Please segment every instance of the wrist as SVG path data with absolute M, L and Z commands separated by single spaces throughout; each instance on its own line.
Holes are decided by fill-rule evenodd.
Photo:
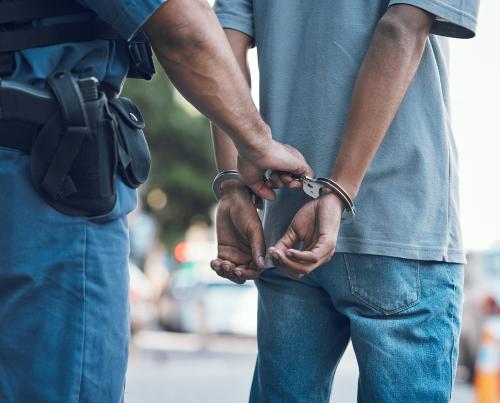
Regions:
M 249 191 L 247 186 L 239 179 L 228 179 L 223 182 L 222 182 L 220 186 L 221 196 L 222 198 L 223 196 L 238 193 L 243 193 L 247 195 L 249 195 Z
M 257 161 L 265 156 L 271 147 L 270 147 L 273 140 L 270 127 L 263 121 L 261 123 L 249 129 L 249 134 L 246 141 L 241 141 L 237 143 L 237 147 L 239 155 L 246 160 Z
M 359 185 L 351 181 L 334 174 L 330 176 L 331 181 L 332 180 L 341 186 L 353 201 L 355 199 L 359 191 Z

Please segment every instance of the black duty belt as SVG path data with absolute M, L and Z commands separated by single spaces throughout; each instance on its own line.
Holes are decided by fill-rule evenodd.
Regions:
M 0 80 L 0 147 L 5 147 L 20 150 L 26 154 L 30 154 L 32 144 L 35 137 L 40 126 L 45 123 L 58 107 L 58 104 L 49 91 L 45 90 L 36 90 L 31 87 L 25 86 L 19 83 L 12 84 L 12 82 L 4 80 Z M 113 99 L 117 97 L 117 93 L 107 83 L 101 83 L 97 91 L 105 93 L 108 99 Z M 92 96 L 95 94 L 88 94 L 84 80 L 80 87 L 82 91 L 82 96 Z

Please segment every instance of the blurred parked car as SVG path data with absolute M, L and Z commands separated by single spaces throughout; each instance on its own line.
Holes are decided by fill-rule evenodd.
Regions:
M 155 299 L 156 294 L 153 285 L 146 275 L 133 263 L 129 263 L 130 285 L 129 291 L 130 311 L 131 332 L 134 333 L 146 327 L 149 327 L 157 323 L 158 319 L 158 311 Z
M 460 347 L 459 364 L 467 373 L 465 377 L 467 380 L 472 381 L 483 328 L 487 320 L 500 317 L 500 248 L 481 252 L 469 253 L 467 257 L 468 262 L 465 269 L 464 300 L 462 331 L 460 341 Z
M 162 296 L 160 302 L 160 323 L 165 329 L 175 331 L 196 333 L 221 334 L 229 334 L 247 336 L 255 336 L 257 319 L 257 290 L 253 282 L 249 281 L 243 285 L 238 285 L 221 278 L 214 274 L 200 276 L 194 267 L 177 269 L 172 275 L 169 286 Z M 204 268 L 205 273 L 210 273 L 210 268 Z

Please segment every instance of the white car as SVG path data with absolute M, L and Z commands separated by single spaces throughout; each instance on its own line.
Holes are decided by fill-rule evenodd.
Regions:
M 207 334 L 228 334 L 254 337 L 256 333 L 257 321 L 257 290 L 253 281 L 249 281 L 242 285 L 235 284 L 214 274 L 200 276 L 196 274 L 196 269 L 177 269 L 172 275 L 170 286 L 161 297 L 160 304 L 160 323 L 165 329 L 184 332 Z M 203 269 L 209 272 L 211 268 L 207 267 Z

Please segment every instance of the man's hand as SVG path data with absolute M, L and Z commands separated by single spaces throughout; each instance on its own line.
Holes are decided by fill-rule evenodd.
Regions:
M 219 275 L 239 284 L 243 284 L 247 280 L 253 280 L 259 277 L 261 271 L 264 267 L 265 244 L 262 225 L 247 188 L 239 180 L 232 181 L 228 180 L 222 184 L 223 196 L 219 202 L 217 210 L 216 223 L 218 246 L 218 257 L 211 262 L 211 267 Z
M 301 188 L 300 182 L 294 181 L 291 174 L 298 177 L 309 176 L 314 176 L 314 172 L 299 151 L 289 145 L 280 143 L 270 138 L 268 144 L 262 146 L 260 151 L 244 155 L 240 152 L 238 159 L 238 169 L 243 180 L 256 195 L 268 200 L 275 200 L 275 195 L 272 187 Z M 276 175 L 279 177 L 281 184 L 273 183 L 267 183 L 264 179 L 264 172 L 269 169 L 275 172 L 281 172 L 281 175 Z
M 330 260 L 334 253 L 344 205 L 340 199 L 334 194 L 329 192 L 307 203 L 298 211 L 288 229 L 281 239 L 275 245 L 268 250 L 276 266 L 292 277 L 298 279 L 311 272 Z M 303 242 L 303 250 L 292 249 L 297 242 Z

